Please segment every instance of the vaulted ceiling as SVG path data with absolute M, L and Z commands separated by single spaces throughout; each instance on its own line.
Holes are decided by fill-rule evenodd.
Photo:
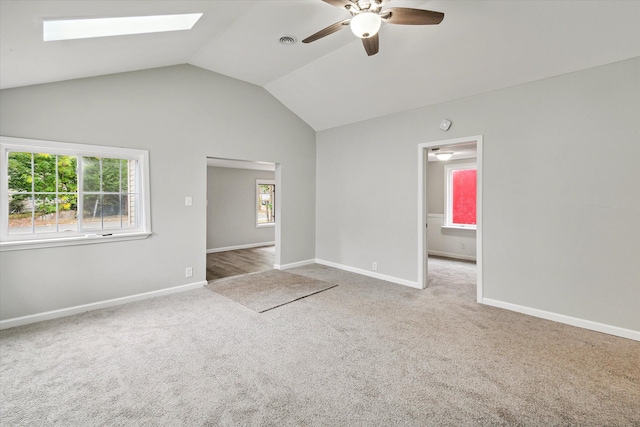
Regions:
M 316 130 L 320 130 L 499 89 L 552 76 L 640 56 L 640 1 L 514 0 L 509 1 L 473 0 L 392 1 L 386 6 L 419 8 L 443 12 L 446 16 L 441 24 L 430 26 L 409 26 L 384 24 L 380 32 L 380 53 L 368 57 L 359 41 L 347 28 L 308 45 L 299 41 L 325 27 L 349 16 L 347 12 L 320 0 L 210 0 L 206 1 L 138 0 L 45 1 L 1 0 L 0 5 L 0 89 L 187 63 L 262 86 Z M 42 19 L 59 18 L 155 15 L 204 12 L 199 22 L 189 31 L 50 42 L 42 41 Z M 278 39 L 284 35 L 294 36 L 299 42 L 292 45 L 281 45 Z

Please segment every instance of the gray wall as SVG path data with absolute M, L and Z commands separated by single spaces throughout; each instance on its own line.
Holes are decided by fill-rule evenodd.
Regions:
M 205 281 L 207 156 L 281 163 L 281 253 L 276 255 L 276 263 L 285 264 L 314 258 L 315 220 L 315 132 L 262 88 L 191 66 L 181 65 L 170 67 L 41 85 L 0 91 L 0 135 L 143 149 L 150 150 L 151 203 L 153 235 L 147 240 L 7 252 L 0 253 L 0 318 L 6 319 L 95 302 L 197 282 Z M 193 207 L 184 207 L 184 196 L 193 196 Z M 193 267 L 194 277 L 185 278 L 185 267 Z
M 207 182 L 207 249 L 215 249 L 243 245 L 275 241 L 275 226 L 256 227 L 256 179 L 275 180 L 275 172 L 217 167 L 208 167 Z
M 417 281 L 417 230 L 418 144 L 476 135 L 484 135 L 483 166 L 483 273 L 484 297 L 505 302 L 633 330 L 640 331 L 640 199 L 637 192 L 640 179 L 640 57 L 633 59 L 472 97 L 319 132 L 317 138 L 317 258 L 369 271 L 372 261 L 378 261 L 378 273 L 413 281 Z M 454 122 L 448 133 L 437 129 L 442 117 Z

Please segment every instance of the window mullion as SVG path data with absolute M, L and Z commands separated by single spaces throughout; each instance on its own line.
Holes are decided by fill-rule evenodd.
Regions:
M 32 204 L 31 202 L 32 230 L 32 234 L 35 234 L 35 154 L 31 152 L 31 196 Z
M 56 232 L 59 232 L 59 183 L 58 178 L 59 180 L 59 176 L 58 165 L 59 157 L 56 153 L 55 158 L 55 202 L 56 216 L 55 214 L 56 222 Z
M 78 232 L 84 232 L 83 217 L 84 210 L 83 179 L 83 156 L 78 153 L 76 165 L 77 169 L 76 174 L 78 180 L 77 185 L 77 208 L 78 228 Z
M 99 189 L 98 202 L 100 206 L 101 214 L 101 225 L 100 230 L 104 230 L 104 203 L 103 196 L 104 198 L 103 191 L 103 159 L 101 156 L 99 159 Z
M 119 211 L 120 225 L 120 229 L 124 228 L 123 227 L 122 212 L 122 205 L 123 201 L 122 194 L 122 170 L 123 162 L 121 158 L 118 163 L 119 163 L 119 181 L 118 179 L 119 187 Z

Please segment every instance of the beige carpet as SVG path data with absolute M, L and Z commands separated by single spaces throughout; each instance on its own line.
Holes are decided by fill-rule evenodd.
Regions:
M 260 314 L 204 288 L 0 332 L 0 426 L 461 426 L 640 426 L 640 343 L 477 304 L 475 300 L 475 265 L 430 259 L 430 289 L 417 290 L 313 264 L 289 271 L 340 286 Z
M 216 281 L 208 284 L 207 288 L 249 308 L 259 313 L 265 312 L 337 286 L 320 280 L 278 270 L 270 270 L 264 272 L 249 274 Z

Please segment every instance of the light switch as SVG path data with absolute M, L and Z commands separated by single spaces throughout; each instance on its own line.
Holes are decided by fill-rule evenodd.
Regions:
M 192 197 L 190 196 L 186 196 L 185 199 L 185 206 L 192 206 Z

